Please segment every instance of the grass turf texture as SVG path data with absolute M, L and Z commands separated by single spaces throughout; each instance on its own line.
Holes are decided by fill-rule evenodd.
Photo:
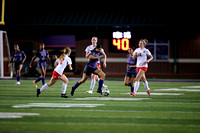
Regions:
M 73 97 L 66 99 L 60 98 L 62 83 L 60 80 L 53 86 L 41 93 L 39 98 L 36 97 L 36 90 L 33 86 L 32 80 L 21 80 L 21 85 L 19 86 L 15 85 L 16 81 L 14 80 L 0 80 L 0 113 L 4 112 L 17 113 L 39 113 L 39 115 L 31 116 L 24 116 L 21 118 L 0 118 L 0 132 L 21 132 L 19 133 L 28 132 L 32 133 L 35 132 L 39 133 L 42 132 L 70 132 L 74 133 L 97 132 L 112 133 L 141 132 L 155 133 L 159 132 L 166 133 L 178 132 L 183 133 L 195 133 L 200 132 L 200 92 L 172 91 L 154 91 L 154 89 L 179 88 L 183 90 L 182 86 L 200 86 L 200 83 L 178 82 L 148 82 L 152 92 L 157 93 L 184 93 L 184 95 L 178 95 L 174 96 L 166 95 L 152 95 L 149 97 L 146 95 L 137 95 L 135 98 L 150 98 L 146 100 L 124 100 L 82 100 L 78 100 L 75 98 L 96 97 L 105 97 L 95 92 L 91 95 L 86 93 L 90 86 L 90 80 L 80 86 L 76 91 Z M 111 92 L 108 98 L 134 98 L 127 94 L 122 94 L 129 92 L 131 88 L 124 86 L 123 81 L 105 81 L 106 84 Z M 14 105 L 29 104 L 32 103 L 42 103 L 91 104 L 103 104 L 102 106 L 92 107 L 40 107 L 18 108 L 14 108 Z M 67 90 L 67 95 L 69 95 L 71 88 L 77 81 L 70 81 Z M 141 83 L 138 91 L 142 93 L 146 91 Z M 37 84 L 41 87 L 41 82 Z M 97 83 L 95 87 L 96 89 L 98 84 Z

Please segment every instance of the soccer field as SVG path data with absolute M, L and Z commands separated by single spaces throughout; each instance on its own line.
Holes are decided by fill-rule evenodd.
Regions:
M 58 81 L 55 85 L 42 92 L 38 98 L 36 96 L 36 88 L 33 87 L 32 80 L 21 80 L 21 85 L 17 86 L 15 80 L 0 80 L 0 132 L 20 132 L 18 133 L 28 132 L 32 133 L 49 132 L 56 133 L 60 132 L 85 133 L 99 132 L 97 133 L 124 133 L 128 132 L 147 133 L 158 133 L 156 132 L 169 133 L 177 132 L 184 133 L 200 133 L 200 82 L 148 82 L 151 89 L 151 96 L 148 97 L 142 83 L 140 83 L 140 87 L 138 93 L 135 97 L 129 95 L 130 89 L 129 87 L 124 86 L 123 81 L 104 81 L 111 93 L 109 96 L 102 96 L 95 91 L 92 95 L 85 92 L 90 88 L 90 80 L 80 86 L 76 91 L 73 97 L 66 99 L 60 98 L 61 92 L 62 82 Z M 67 90 L 67 95 L 69 95 L 71 88 L 77 81 L 71 80 L 70 79 Z M 39 88 L 42 83 L 38 83 Z M 98 84 L 96 84 L 96 89 Z

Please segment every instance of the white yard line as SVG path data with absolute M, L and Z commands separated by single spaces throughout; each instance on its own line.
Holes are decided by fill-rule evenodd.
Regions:
M 107 97 L 86 97 L 84 98 L 75 98 L 72 100 L 109 100 L 122 101 L 126 101 L 139 100 L 149 100 L 152 98 L 121 98 Z
M 149 93 L 152 95 L 184 95 L 184 93 Z M 137 92 L 136 95 L 147 95 L 147 93 L 145 92 Z M 130 96 L 130 93 L 119 93 L 122 94 L 129 94 Z
M 154 91 L 180 91 L 193 92 L 200 92 L 200 89 L 186 89 L 172 88 L 168 88 L 166 89 L 154 89 Z
M 102 106 L 105 104 L 79 104 L 73 103 L 75 104 L 67 103 L 30 103 L 26 104 L 21 104 L 12 106 L 12 107 L 17 108 L 22 108 L 37 107 L 91 107 Z
M 0 112 L 0 118 L 22 118 L 24 116 L 32 116 L 41 115 L 38 113 L 19 113 L 5 112 Z
M 76 125 L 74 126 L 83 125 L 89 125 L 87 126 L 96 125 L 103 125 L 101 126 L 107 125 L 105 126 L 112 125 L 117 125 L 122 126 L 120 125 L 127 126 L 134 126 L 132 125 L 138 126 L 145 127 L 143 126 L 155 127 L 159 126 L 160 127 L 183 127 L 183 125 L 181 124 L 155 124 L 147 123 L 149 124 L 139 123 L 114 123 L 106 122 L 108 123 L 104 122 L 97 122 L 99 123 L 94 122 L 90 123 L 92 122 L 87 123 L 89 122 L 83 122 L 85 123 L 81 122 L 82 123 L 78 122 L 16 122 L 18 123 L 14 122 L 0 122 L 2 124 L 6 124 L 23 125 L 27 124 L 27 125 L 31 124 L 31 125 L 35 124 L 33 125 L 51 125 L 49 124 L 56 125 L 65 125 L 63 126 L 70 125 Z M 184 125 L 184 127 L 199 127 L 199 125 L 189 124 L 188 125 Z
M 200 89 L 200 86 L 183 86 L 180 88 L 196 88 Z

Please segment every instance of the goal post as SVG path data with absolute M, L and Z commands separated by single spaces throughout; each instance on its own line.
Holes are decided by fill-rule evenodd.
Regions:
M 1 14 L 0 21 L 0 25 L 5 25 L 4 17 L 5 13 L 5 0 L 1 0 L 2 2 L 0 4 L 1 4 L 0 7 L 1 8 L 0 13 L 1 11 L 0 16 Z
M 13 74 L 12 67 L 9 68 L 8 66 L 10 58 L 10 49 L 8 40 L 7 36 L 7 32 L 5 31 L 0 31 L 0 78 L 12 78 L 13 76 Z

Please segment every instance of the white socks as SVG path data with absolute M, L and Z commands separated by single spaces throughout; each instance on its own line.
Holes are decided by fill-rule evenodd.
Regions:
M 63 83 L 62 86 L 62 94 L 65 94 L 66 92 L 67 86 L 68 85 Z M 42 87 L 40 90 L 40 92 L 41 92 L 47 89 L 48 87 L 48 85 L 46 84 L 43 86 Z
M 62 86 L 62 94 L 65 94 L 66 92 L 67 86 L 68 85 L 63 83 Z
M 41 92 L 47 89 L 48 87 L 46 83 L 45 86 L 44 84 L 40 90 L 40 92 Z
M 140 82 L 135 81 L 134 88 L 135 93 L 136 93 L 140 85 Z M 143 84 L 146 90 L 150 89 L 149 88 L 147 80 L 146 82 L 143 82 Z
M 93 80 L 92 78 L 91 83 L 90 89 L 92 92 L 95 86 L 96 80 Z
M 147 80 L 146 82 L 143 82 L 143 84 L 147 91 L 148 91 L 149 88 Z
M 134 89 L 135 94 L 136 93 L 140 85 L 140 82 L 136 81 L 135 80 Z

